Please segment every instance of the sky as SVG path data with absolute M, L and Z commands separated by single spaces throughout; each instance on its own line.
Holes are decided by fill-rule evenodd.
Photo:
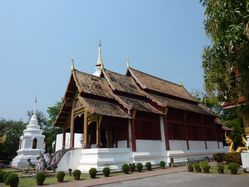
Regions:
M 93 73 L 97 59 L 97 50 L 99 41 L 101 38 L 103 59 L 105 68 L 124 74 L 126 70 L 126 58 L 129 58 L 131 67 L 179 84 L 181 80 L 188 91 L 194 90 L 203 90 L 203 72 L 201 65 L 203 48 L 208 44 L 208 39 L 205 33 L 203 22 L 204 18 L 204 9 L 198 0 L 185 1 L 181 0 L 109 0 L 73 0 L 69 1 L 57 0 L 46 0 L 38 1 L 30 0 L 14 1 L 0 1 L 0 118 L 27 121 L 27 111 L 33 109 L 35 97 L 38 96 L 38 109 L 46 114 L 47 107 L 52 106 L 63 97 L 69 80 L 71 59 L 74 59 L 76 69 L 89 73 Z

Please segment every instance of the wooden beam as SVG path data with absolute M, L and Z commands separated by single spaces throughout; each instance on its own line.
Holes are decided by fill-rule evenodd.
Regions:
M 98 119 L 96 123 L 96 147 L 99 148 L 100 146 L 100 127 L 102 119 L 102 116 L 98 116 Z
M 132 114 L 131 127 L 131 135 L 132 149 L 133 152 L 136 152 L 136 141 L 135 126 L 135 120 L 136 112 L 135 110 Z
M 70 148 L 73 148 L 74 146 L 74 106 L 75 102 L 73 101 L 71 113 L 70 129 Z
M 62 145 L 62 149 L 66 148 L 65 147 L 66 137 L 66 129 L 67 128 L 63 127 L 63 134 Z
M 83 137 L 83 144 L 85 149 L 88 148 L 88 113 L 87 109 L 85 109 L 84 114 L 84 125 L 83 130 L 84 128 Z

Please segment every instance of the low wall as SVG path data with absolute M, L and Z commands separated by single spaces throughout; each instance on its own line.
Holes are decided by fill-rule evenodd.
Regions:
M 160 140 L 136 140 L 136 151 L 139 152 L 160 152 L 164 151 L 162 149 L 162 141 Z

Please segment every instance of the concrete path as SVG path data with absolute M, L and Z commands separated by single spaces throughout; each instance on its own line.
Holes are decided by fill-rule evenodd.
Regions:
M 219 174 L 207 174 L 183 172 L 178 172 L 180 173 L 168 174 L 151 177 L 129 181 L 125 181 L 106 185 L 102 185 L 98 187 L 116 187 L 114 186 L 123 187 L 157 187 L 211 187 L 249 187 L 249 175 L 241 175 Z
M 145 171 L 140 173 L 136 172 L 129 174 L 124 175 L 107 177 L 103 177 L 95 179 L 85 180 L 70 182 L 61 183 L 53 185 L 46 185 L 46 187 L 87 187 L 91 186 L 108 185 L 108 186 L 113 183 L 114 183 L 113 185 L 115 186 L 115 183 L 120 183 L 121 182 L 134 180 L 146 178 L 154 178 L 152 177 L 163 175 L 175 173 L 186 171 L 186 166 L 181 166 L 177 167 L 164 169 L 158 169 L 151 171 Z

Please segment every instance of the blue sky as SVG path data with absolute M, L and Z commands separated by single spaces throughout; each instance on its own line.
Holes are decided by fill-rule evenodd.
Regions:
M 27 110 L 32 110 L 36 94 L 38 98 L 38 109 L 45 113 L 47 107 L 51 106 L 63 96 L 69 79 L 70 71 L 70 59 L 74 58 L 76 68 L 85 72 L 93 73 L 97 58 L 98 41 L 101 37 L 104 63 L 106 68 L 120 73 L 126 72 L 126 57 L 130 59 L 131 66 L 140 70 L 177 83 L 183 78 L 184 85 L 189 91 L 193 89 L 203 90 L 203 72 L 201 68 L 201 58 L 203 47 L 209 43 L 203 27 L 204 10 L 199 1 L 167 0 L 124 0 L 93 0 L 89 1 L 83 0 L 66 1 L 52 0 L 32 1 L 24 0 L 22 1 L 1 1 L 0 6 L 0 118 L 20 120 L 27 120 Z

